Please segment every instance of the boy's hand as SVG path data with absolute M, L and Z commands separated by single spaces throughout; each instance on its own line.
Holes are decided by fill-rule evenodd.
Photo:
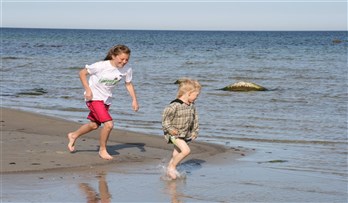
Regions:
M 178 136 L 178 131 L 177 130 L 173 130 L 169 132 L 171 133 L 170 134 L 174 136 Z
M 195 140 L 197 138 L 197 134 L 195 134 L 190 137 L 191 140 Z

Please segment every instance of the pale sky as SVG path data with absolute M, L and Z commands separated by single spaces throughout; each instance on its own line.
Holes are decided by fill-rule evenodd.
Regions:
M 35 0 L 1 0 L 1 27 L 40 28 L 66 28 L 89 29 L 114 29 L 159 30 L 347 30 L 347 0 L 267 0 L 220 0 L 200 0 L 177 1 L 171 0 L 134 0 L 99 0 Z

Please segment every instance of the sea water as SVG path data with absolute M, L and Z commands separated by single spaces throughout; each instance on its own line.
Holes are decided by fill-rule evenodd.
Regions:
M 196 104 L 199 113 L 200 127 L 199 141 L 222 144 L 227 147 L 241 146 L 255 149 L 258 155 L 244 158 L 283 171 L 301 171 L 340 180 L 347 181 L 347 100 L 348 77 L 347 58 L 347 31 L 298 32 L 184 31 L 99 30 L 39 29 L 19 29 L 1 28 L 1 105 L 59 117 L 74 121 L 84 122 L 88 112 L 84 102 L 82 86 L 78 77 L 78 71 L 86 65 L 103 59 L 111 46 L 118 44 L 126 44 L 132 51 L 129 65 L 133 67 L 133 79 L 140 107 L 139 112 L 132 112 L 131 99 L 121 82 L 115 90 L 111 113 L 115 121 L 115 128 L 162 136 L 161 125 L 161 116 L 163 108 L 175 98 L 177 86 L 174 82 L 181 77 L 190 77 L 199 80 L 203 87 Z M 266 87 L 269 91 L 242 92 L 230 92 L 219 90 L 226 86 L 239 81 L 252 82 Z

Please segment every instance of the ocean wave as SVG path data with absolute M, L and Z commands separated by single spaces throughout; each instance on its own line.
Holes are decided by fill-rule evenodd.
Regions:
M 71 107 L 68 107 L 64 108 L 58 108 L 59 111 L 74 112 L 87 112 L 86 108 L 77 108 Z
M 79 66 L 73 66 L 69 67 L 66 67 L 62 69 L 71 70 L 79 70 L 83 68 L 81 65 L 81 67 Z
M 34 96 L 38 96 L 43 95 L 48 93 L 48 91 L 43 88 L 32 88 L 34 89 L 30 89 L 18 92 L 18 93 L 15 94 L 18 96 L 25 95 Z
M 42 47 L 58 48 L 63 47 L 63 45 L 53 44 L 48 44 L 36 43 L 38 44 L 34 44 L 33 47 L 41 48 Z
M 341 144 L 348 145 L 348 141 L 342 141 L 322 140 L 297 140 L 281 139 L 277 139 L 251 138 L 234 137 L 216 136 L 203 136 L 206 138 L 221 140 L 234 140 L 250 142 L 255 142 L 274 143 L 293 144 L 306 144 L 325 145 L 330 145 Z
M 24 57 L 10 56 L 4 56 L 0 58 L 3 60 L 19 60 L 28 59 L 30 58 Z

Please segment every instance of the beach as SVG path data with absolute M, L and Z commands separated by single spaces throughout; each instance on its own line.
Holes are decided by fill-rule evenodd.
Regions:
M 182 31 L 57 29 L 2 28 L 2 43 L 3 47 L 0 90 L 1 106 L 1 202 L 95 202 L 107 198 L 112 202 L 339 202 L 348 202 L 347 121 L 347 50 L 346 31 Z M 69 153 L 67 134 L 88 121 L 86 117 L 88 113 L 78 72 L 86 65 L 103 59 L 108 49 L 115 44 L 125 44 L 133 50 L 129 64 L 133 70 L 134 82 L 140 107 L 138 112 L 132 112 L 130 96 L 122 83 L 114 91 L 114 99 L 110 110 L 115 126 L 108 143 L 109 153 L 115 158 L 111 161 L 101 160 L 98 155 L 99 130 L 84 136 L 76 142 L 77 153 Z M 181 77 L 195 78 L 202 83 L 202 91 L 196 103 L 199 115 L 200 130 L 198 139 L 190 144 L 193 153 L 183 161 L 178 168 L 183 177 L 177 181 L 167 181 L 164 177 L 164 171 L 172 152 L 172 146 L 165 143 L 161 126 L 162 111 L 175 97 L 178 85 L 174 83 Z M 251 82 L 266 87 L 268 91 L 238 92 L 221 90 L 226 86 L 240 81 Z
M 221 145 L 198 142 L 191 144 L 192 154 L 182 162 L 179 168 L 182 178 L 178 180 L 172 181 L 165 179 L 164 172 L 166 163 L 170 157 L 172 148 L 161 137 L 114 129 L 108 143 L 108 151 L 115 158 L 111 161 L 106 161 L 98 157 L 98 131 L 85 135 L 76 142 L 77 151 L 73 153 L 68 152 L 66 134 L 82 124 L 58 118 L 13 109 L 1 108 L 1 150 L 2 202 L 154 202 L 302 202 L 344 202 L 345 198 L 344 193 L 340 188 L 345 186 L 345 181 L 329 185 L 330 179 L 314 177 L 307 174 L 292 172 L 285 173 L 274 169 L 267 169 L 258 164 L 242 160 L 246 157 L 252 157 L 255 151 L 241 146 L 227 148 Z
M 77 148 L 77 152 L 71 153 L 67 150 L 67 139 L 66 134 L 77 129 L 81 124 L 51 117 L 37 114 L 10 109 L 2 108 L 2 160 L 2 164 L 1 173 L 21 172 L 44 171 L 70 168 L 85 168 L 90 166 L 107 165 L 115 164 L 119 165 L 133 163 L 146 163 L 155 162 L 164 158 L 165 154 L 169 155 L 172 149 L 170 145 L 166 144 L 162 137 L 120 130 L 113 130 L 108 142 L 108 149 L 110 154 L 116 157 L 114 160 L 106 161 L 98 157 L 99 130 L 90 133 L 84 136 L 76 142 Z M 226 150 L 220 146 L 216 145 L 198 144 L 194 143 L 191 145 L 193 152 L 192 157 L 202 158 L 211 156 L 225 152 Z

